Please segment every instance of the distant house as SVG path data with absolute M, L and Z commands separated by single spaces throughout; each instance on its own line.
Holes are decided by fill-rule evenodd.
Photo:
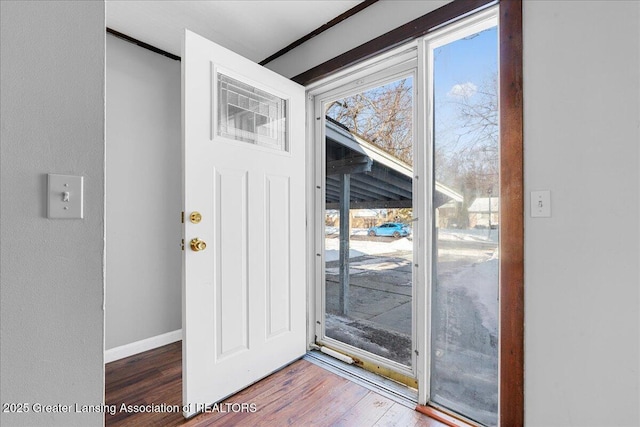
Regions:
M 384 221 L 387 219 L 387 209 L 356 209 L 350 210 L 351 222 L 351 227 L 356 228 L 368 228 Z M 325 225 L 335 227 L 339 226 L 340 220 L 339 210 L 335 209 L 327 209 L 325 216 Z
M 469 226 L 472 228 L 496 228 L 499 223 L 499 197 L 480 197 L 475 199 L 468 209 L 469 219 Z
M 459 223 L 459 216 L 462 205 L 462 200 L 453 199 L 435 209 L 436 221 L 438 228 L 458 228 L 462 225 Z

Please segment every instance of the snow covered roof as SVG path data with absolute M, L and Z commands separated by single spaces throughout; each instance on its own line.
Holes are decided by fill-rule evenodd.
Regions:
M 489 200 L 491 200 L 491 212 L 497 212 L 499 208 L 499 197 L 493 197 L 489 198 L 487 197 L 480 197 L 476 198 L 468 209 L 468 212 L 473 213 L 489 213 Z

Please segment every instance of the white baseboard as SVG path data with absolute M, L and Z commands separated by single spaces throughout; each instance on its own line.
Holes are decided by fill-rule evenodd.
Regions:
M 150 350 L 178 341 L 182 339 L 182 329 L 170 332 L 121 346 L 106 350 L 104 354 L 104 363 L 108 363 Z

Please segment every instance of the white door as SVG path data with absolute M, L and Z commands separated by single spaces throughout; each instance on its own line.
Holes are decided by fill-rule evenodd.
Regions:
M 190 417 L 216 402 L 242 389 L 303 355 L 306 350 L 305 223 L 305 175 L 304 88 L 187 30 L 182 55 L 184 206 L 183 351 L 183 392 L 184 416 Z

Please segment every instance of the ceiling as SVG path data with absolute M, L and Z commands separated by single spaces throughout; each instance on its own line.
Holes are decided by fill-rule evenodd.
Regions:
M 106 26 L 112 29 L 176 55 L 181 56 L 182 31 L 186 28 L 203 36 L 254 61 L 259 62 L 304 36 L 341 14 L 357 5 L 361 1 L 349 0 L 262 1 L 250 0 L 222 1 L 158 1 L 106 0 Z

